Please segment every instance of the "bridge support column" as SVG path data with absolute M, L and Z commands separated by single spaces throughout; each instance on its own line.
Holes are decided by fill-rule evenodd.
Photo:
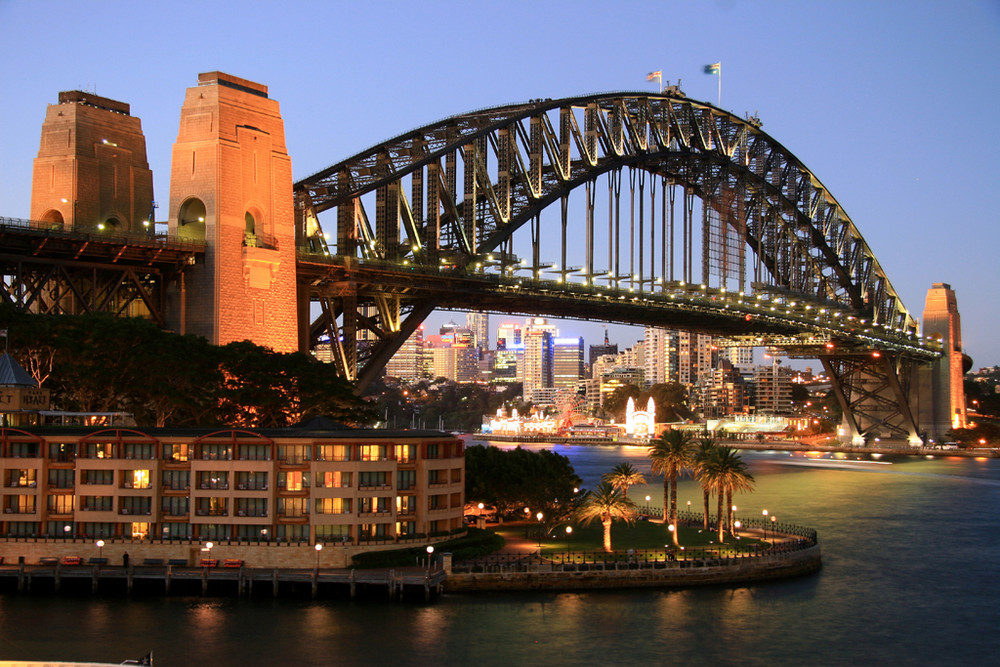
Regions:
M 910 362 L 902 362 L 889 353 L 872 351 L 849 355 L 830 355 L 820 357 L 844 414 L 841 438 L 853 446 L 871 446 L 876 439 L 905 440 L 908 446 L 917 447 L 922 443 L 910 406 L 908 392 L 913 369 Z

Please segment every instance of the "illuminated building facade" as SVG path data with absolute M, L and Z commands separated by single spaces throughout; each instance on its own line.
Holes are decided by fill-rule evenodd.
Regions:
M 295 231 L 291 162 L 286 150 L 283 123 L 277 101 L 269 98 L 267 86 L 219 72 L 200 73 L 197 87 L 188 88 L 181 111 L 179 134 L 173 147 L 168 232 L 177 239 L 206 242 L 205 262 L 189 268 L 168 309 L 172 327 L 181 333 L 195 333 L 218 345 L 246 339 L 285 353 L 299 350 Z
M 91 545 L 97 539 L 127 543 L 132 553 L 187 558 L 191 544 L 210 540 L 218 544 L 245 543 L 272 549 L 279 545 L 328 543 L 365 552 L 372 544 L 427 539 L 461 529 L 464 504 L 464 450 L 462 441 L 441 432 L 353 430 L 318 419 L 318 424 L 286 429 L 202 429 L 0 428 L 0 555 L 17 555 L 12 540 L 79 540 Z M 251 551 L 242 557 L 260 562 L 268 557 Z

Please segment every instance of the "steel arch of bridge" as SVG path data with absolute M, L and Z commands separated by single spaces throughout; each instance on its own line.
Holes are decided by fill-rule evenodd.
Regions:
M 665 298 L 696 285 L 749 299 L 754 292 L 787 311 L 813 307 L 858 322 L 862 326 L 828 331 L 821 338 L 930 358 L 937 354 L 930 344 L 916 341 L 917 326 L 853 221 L 815 175 L 753 119 L 743 119 L 671 89 L 662 94 L 619 92 L 491 108 L 441 120 L 381 143 L 295 184 L 300 240 L 300 275 L 307 275 L 325 313 L 312 332 L 328 331 L 342 373 L 367 384 L 428 313 L 440 304 L 446 288 L 420 290 L 415 274 L 394 288 L 393 267 L 453 280 L 488 275 L 499 285 L 517 270 L 527 270 L 537 282 L 545 265 L 541 259 L 542 211 L 558 204 L 562 260 L 555 272 L 572 300 L 570 281 L 588 287 L 606 280 L 605 289 Z M 603 253 L 595 208 L 598 178 L 608 175 L 607 267 L 596 267 Z M 621 201 L 629 197 L 628 270 L 623 269 Z M 513 235 L 520 229 L 530 232 L 530 258 L 517 259 Z M 320 225 L 319 214 L 336 208 L 335 249 Z M 585 246 L 580 268 L 567 267 L 567 237 Z M 570 221 L 568 197 L 584 190 L 584 219 Z M 507 308 L 491 300 L 489 309 L 522 313 L 515 296 L 506 295 Z M 789 316 L 784 333 L 819 331 Z M 695 198 L 701 202 L 701 231 L 695 234 Z M 363 358 L 354 357 L 360 331 L 372 340 L 360 346 Z M 651 212 L 647 227 L 642 208 L 647 187 Z M 374 226 L 366 212 L 365 198 L 374 199 Z M 657 185 L 661 195 L 661 223 L 655 221 Z M 700 272 L 692 254 L 700 236 Z M 634 211 L 638 181 L 639 232 Z M 679 209 L 681 234 L 673 227 Z M 467 310 L 480 305 L 467 300 Z

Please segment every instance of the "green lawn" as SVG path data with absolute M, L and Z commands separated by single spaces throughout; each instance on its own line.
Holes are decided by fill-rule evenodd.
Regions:
M 663 551 L 666 545 L 672 546 L 672 541 L 663 523 L 647 521 L 637 521 L 632 526 L 618 521 L 612 527 L 612 548 L 616 551 L 625 551 L 629 549 Z M 603 547 L 603 527 L 596 521 L 588 526 L 572 524 L 573 532 L 567 535 L 565 529 L 567 524 L 561 524 L 549 532 L 541 541 L 541 552 L 545 554 L 567 551 L 601 551 Z M 679 544 L 687 549 L 719 549 L 717 534 L 714 530 L 703 531 L 699 528 L 680 527 Z M 494 527 L 495 531 L 509 541 L 529 539 L 533 544 L 538 545 L 539 527 L 536 523 L 517 522 Z M 731 553 L 736 550 L 749 551 L 768 544 L 756 538 L 742 537 L 738 541 L 726 532 L 723 544 L 725 548 L 724 553 Z

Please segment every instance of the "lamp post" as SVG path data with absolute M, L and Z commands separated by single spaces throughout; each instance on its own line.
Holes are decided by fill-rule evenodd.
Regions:
M 427 575 L 429 576 L 430 569 L 432 556 L 434 552 L 434 546 L 429 544 L 426 548 L 427 556 Z
M 773 541 L 775 534 L 776 536 L 776 517 L 775 515 L 771 515 L 770 520 L 772 524 L 772 539 Z
M 70 533 L 72 529 L 70 525 L 65 525 L 63 528 L 64 534 L 64 538 L 65 536 L 68 540 L 71 536 Z
M 320 555 L 323 548 L 323 543 L 315 543 L 316 559 L 316 570 L 318 574 L 320 560 Z
M 769 510 L 765 509 L 761 512 L 764 518 L 764 536 L 765 542 L 767 539 L 767 525 L 768 511 Z
M 213 542 L 209 541 L 210 542 L 206 542 L 206 548 L 208 556 L 208 560 L 212 559 L 211 558 L 211 551 L 214 545 Z
M 543 531 L 543 525 L 542 523 L 544 516 L 542 512 L 537 512 L 536 517 L 539 523 L 538 536 L 538 545 L 540 550 Z
M 106 543 L 102 540 L 97 540 L 96 545 L 99 549 L 99 558 L 103 560 L 103 548 L 105 544 Z

